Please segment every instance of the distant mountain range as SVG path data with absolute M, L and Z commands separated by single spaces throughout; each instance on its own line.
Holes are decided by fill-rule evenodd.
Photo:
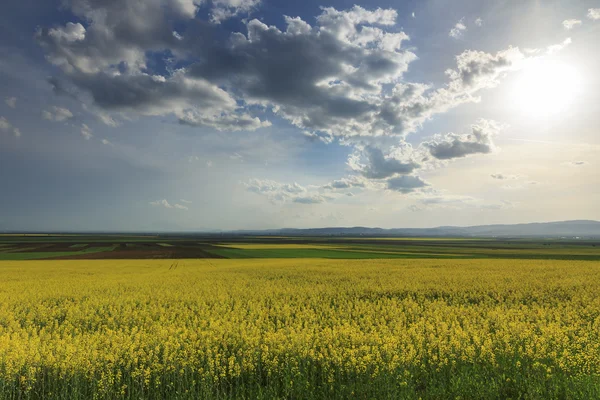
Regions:
M 412 236 L 416 237 L 423 236 L 450 237 L 539 237 L 600 238 L 600 222 L 589 220 L 573 220 L 556 222 L 497 225 L 488 225 L 464 227 L 448 226 L 443 226 L 432 228 L 397 228 L 391 229 L 360 227 L 341 227 L 298 229 L 289 228 L 268 230 L 247 230 L 223 232 L 223 234 L 258 235 L 312 236 Z

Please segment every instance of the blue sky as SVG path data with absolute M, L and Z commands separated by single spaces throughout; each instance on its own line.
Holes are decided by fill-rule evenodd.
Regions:
M 404 1 L 357 1 L 201 0 L 70 0 L 60 1 L 7 0 L 0 7 L 0 230 L 65 230 L 182 231 L 337 226 L 420 227 L 600 218 L 599 117 L 600 89 L 600 4 L 596 1 Z

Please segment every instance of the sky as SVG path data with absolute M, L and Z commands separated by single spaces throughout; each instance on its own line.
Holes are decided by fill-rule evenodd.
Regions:
M 351 226 L 394 228 L 534 222 L 576 219 L 600 220 L 600 112 L 600 1 L 423 1 L 151 0 L 5 0 L 0 7 L 0 231 L 193 231 Z

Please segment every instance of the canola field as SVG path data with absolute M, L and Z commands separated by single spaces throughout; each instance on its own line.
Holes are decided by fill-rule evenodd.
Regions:
M 207 259 L 201 260 L 73 260 L 0 262 L 0 399 L 446 399 L 600 399 L 600 265 L 599 261 L 488 259 L 409 259 L 337 260 L 313 259 Z

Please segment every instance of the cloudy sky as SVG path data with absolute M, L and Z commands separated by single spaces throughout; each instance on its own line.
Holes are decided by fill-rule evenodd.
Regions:
M 600 218 L 600 1 L 426 1 L 148 0 L 6 0 L 0 10 L 0 230 L 197 230 L 340 226 L 422 227 Z

